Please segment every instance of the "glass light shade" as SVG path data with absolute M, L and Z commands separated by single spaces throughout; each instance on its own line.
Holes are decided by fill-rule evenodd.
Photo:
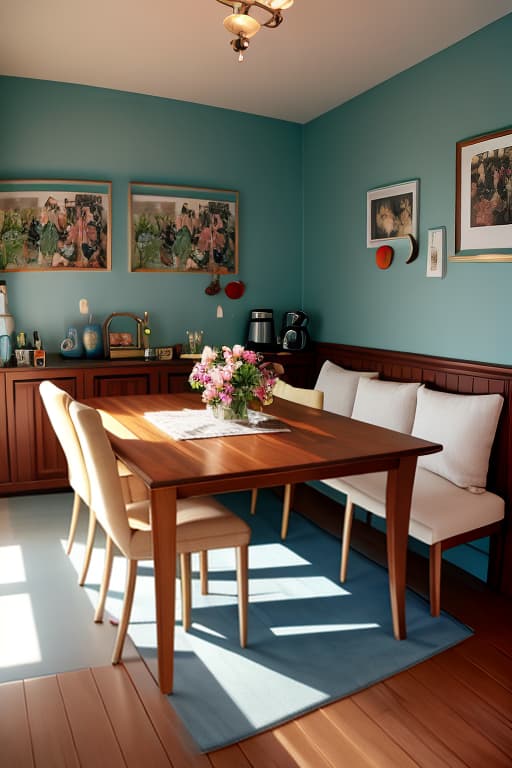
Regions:
M 257 20 L 246 14 L 231 14 L 224 19 L 224 26 L 228 31 L 237 36 L 241 35 L 246 38 L 250 38 L 258 32 L 261 26 Z
M 285 10 L 289 8 L 294 4 L 294 0 L 270 0 L 269 5 L 273 10 Z

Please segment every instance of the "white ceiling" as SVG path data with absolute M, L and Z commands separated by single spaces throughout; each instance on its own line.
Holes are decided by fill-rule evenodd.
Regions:
M 221 25 L 230 8 L 212 0 L 7 0 L 0 0 L 0 74 L 98 86 L 205 104 L 304 123 L 423 60 L 512 11 L 512 0 L 317 0 L 296 0 L 278 30 L 262 28 L 252 41 L 244 62 L 239 63 L 229 44 L 231 37 Z

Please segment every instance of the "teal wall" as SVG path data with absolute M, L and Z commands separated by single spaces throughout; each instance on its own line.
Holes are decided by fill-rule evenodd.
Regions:
M 113 181 L 112 266 L 111 273 L 6 273 L 10 308 L 19 330 L 39 329 L 46 348 L 55 352 L 69 324 L 79 319 L 79 298 L 87 298 L 96 320 L 102 321 L 111 311 L 149 312 L 155 345 L 181 343 L 187 328 L 203 328 L 209 344 L 243 342 L 250 308 L 261 306 L 274 308 L 278 325 L 284 311 L 296 307 L 301 294 L 302 208 L 302 127 L 296 124 L 165 99 L 73 85 L 7 77 L 0 78 L 1 125 L 0 176 L 5 179 L 97 179 Z M 128 272 L 128 182 L 139 181 L 239 190 L 240 198 L 240 270 L 237 277 L 221 277 L 223 287 L 232 279 L 242 279 L 247 287 L 244 297 L 234 302 L 221 293 L 212 298 L 203 292 L 211 277 L 197 274 L 136 274 Z M 225 319 L 216 320 L 216 306 L 222 304 Z
M 448 253 L 454 253 L 455 199 L 455 142 L 512 126 L 512 110 L 509 55 L 512 33 L 512 13 L 470 37 L 304 126 L 304 308 L 311 313 L 315 337 L 319 340 L 508 364 L 512 364 L 511 309 L 512 263 L 448 263 L 445 279 L 429 279 L 425 277 L 427 229 L 446 226 Z M 376 268 L 374 248 L 366 248 L 366 191 L 411 179 L 420 179 L 419 258 L 406 266 L 408 247 L 405 241 L 396 241 L 394 261 L 388 271 Z
M 172 100 L 59 83 L 0 77 L 1 118 L 0 175 L 4 178 L 108 179 L 113 181 L 113 270 L 109 274 L 19 273 L 7 275 L 11 310 L 19 328 L 40 330 L 47 348 L 55 351 L 69 324 L 77 320 L 79 298 L 87 297 L 97 320 L 114 311 L 150 312 L 155 344 L 181 342 L 186 328 L 203 328 L 210 343 L 243 341 L 249 309 L 260 306 L 274 307 L 278 326 L 283 311 L 300 306 L 311 314 L 311 332 L 315 339 L 511 364 L 509 299 L 512 263 L 448 263 L 445 280 L 425 278 L 427 229 L 446 225 L 449 253 L 454 251 L 455 142 L 512 125 L 509 70 L 505 54 L 512 38 L 512 13 L 469 38 L 304 126 Z M 240 274 L 248 289 L 241 300 L 205 296 L 208 275 L 128 273 L 127 189 L 130 180 L 235 189 L 240 191 Z M 394 263 L 388 271 L 376 269 L 375 250 L 366 248 L 366 191 L 409 179 L 420 179 L 419 258 L 408 266 L 406 241 L 396 241 Z M 224 320 L 215 319 L 217 303 L 223 304 Z

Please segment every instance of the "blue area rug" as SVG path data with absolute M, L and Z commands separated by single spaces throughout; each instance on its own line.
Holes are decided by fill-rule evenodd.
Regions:
M 179 593 L 177 588 L 175 688 L 170 700 L 202 750 L 211 750 L 239 740 L 359 690 L 411 666 L 467 638 L 472 632 L 447 615 L 432 619 L 427 602 L 409 591 L 407 595 L 407 640 L 399 642 L 393 639 L 386 570 L 351 552 L 348 583 L 339 585 L 339 542 L 296 514 L 291 516 L 288 538 L 283 544 L 280 539 L 281 503 L 269 490 L 259 493 L 257 515 L 250 517 L 248 492 L 221 496 L 223 502 L 250 523 L 253 532 L 250 553 L 249 648 L 239 648 L 234 554 L 230 549 L 209 553 L 209 596 L 200 595 L 196 560 L 191 633 L 181 631 Z M 64 553 L 72 503 L 72 494 L 51 494 L 0 499 L 0 682 L 110 664 L 116 629 L 108 623 L 94 624 L 93 617 L 103 565 L 103 540 L 99 532 L 85 588 L 78 587 L 77 576 L 82 562 L 87 516 L 83 513 L 71 558 Z M 141 563 L 139 571 L 129 634 L 151 669 L 156 672 L 154 591 L 152 563 Z M 120 616 L 124 587 L 125 561 L 116 556 L 106 609 L 114 618 Z M 133 655 L 133 647 L 127 639 L 123 658 Z
M 407 599 L 407 640 L 399 642 L 393 638 L 387 571 L 352 551 L 347 582 L 343 587 L 339 582 L 340 542 L 298 515 L 292 513 L 287 541 L 280 542 L 281 502 L 269 491 L 259 493 L 257 515 L 250 517 L 248 493 L 232 494 L 219 497 L 226 505 L 250 523 L 253 531 L 249 558 L 250 578 L 249 630 L 248 647 L 241 651 L 238 642 L 238 622 L 233 554 L 228 551 L 210 552 L 209 596 L 201 596 L 197 577 L 194 586 L 191 632 L 185 634 L 178 622 L 176 632 L 175 684 L 172 703 L 202 750 L 208 751 L 239 740 L 359 690 L 411 666 L 467 638 L 472 632 L 447 615 L 432 619 L 427 601 L 408 590 Z M 144 569 L 150 590 L 140 589 L 129 633 L 150 668 L 156 671 L 154 618 L 147 613 L 151 602 L 151 569 Z

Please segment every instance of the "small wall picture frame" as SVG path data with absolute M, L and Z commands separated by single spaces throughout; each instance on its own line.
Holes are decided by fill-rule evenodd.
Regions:
M 431 277 L 444 278 L 446 270 L 446 227 L 439 227 L 437 228 L 432 228 L 428 230 L 427 261 L 427 267 L 426 276 Z
M 418 235 L 419 189 L 419 180 L 414 180 L 367 191 L 367 247 L 377 247 L 394 239 L 407 237 L 411 235 L 416 239 Z

